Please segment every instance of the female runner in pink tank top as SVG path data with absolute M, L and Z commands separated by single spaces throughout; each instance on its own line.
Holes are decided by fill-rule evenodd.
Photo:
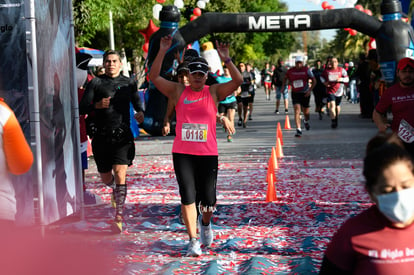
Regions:
M 159 51 L 153 63 L 148 77 L 158 89 L 162 93 L 175 105 L 177 122 L 176 129 L 176 135 L 172 149 L 174 168 L 181 198 L 181 208 L 190 242 L 188 246 L 187 256 L 200 256 L 202 252 L 197 236 L 197 218 L 196 201 L 199 202 L 200 215 L 198 219 L 200 226 L 200 236 L 202 244 L 207 247 L 211 245 L 213 237 L 210 221 L 216 205 L 216 187 L 218 164 L 218 155 L 216 137 L 216 124 L 217 104 L 240 86 L 243 80 L 241 75 L 229 56 L 229 44 L 215 42 L 217 50 L 221 59 L 229 69 L 232 80 L 228 82 L 209 86 L 205 85 L 208 71 L 208 64 L 204 58 L 195 58 L 189 64 L 189 86 L 180 83 L 167 80 L 160 76 L 161 66 L 164 58 L 172 43 L 171 35 L 161 38 Z

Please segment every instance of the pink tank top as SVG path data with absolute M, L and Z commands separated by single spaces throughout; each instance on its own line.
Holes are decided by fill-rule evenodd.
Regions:
M 177 153 L 197 155 L 218 155 L 216 136 L 216 120 L 217 108 L 209 90 L 209 86 L 205 85 L 202 91 L 198 92 L 194 91 L 188 86 L 186 87 L 181 95 L 175 108 L 176 112 L 176 118 L 177 122 L 176 127 L 176 136 L 173 145 L 172 152 Z

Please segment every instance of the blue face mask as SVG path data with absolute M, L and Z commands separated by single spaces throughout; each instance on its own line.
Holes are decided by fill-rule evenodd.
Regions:
M 377 205 L 381 213 L 387 217 L 391 221 L 395 223 L 404 223 L 413 217 L 414 213 L 414 188 L 408 188 L 403 190 L 386 194 L 376 195 L 377 201 L 378 201 Z

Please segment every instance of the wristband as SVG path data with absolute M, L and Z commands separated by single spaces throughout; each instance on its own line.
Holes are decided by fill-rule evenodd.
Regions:
M 222 124 L 223 123 L 224 117 L 225 116 L 220 116 L 219 120 Z
M 233 60 L 229 57 L 227 57 L 224 61 L 225 64 L 227 64 Z

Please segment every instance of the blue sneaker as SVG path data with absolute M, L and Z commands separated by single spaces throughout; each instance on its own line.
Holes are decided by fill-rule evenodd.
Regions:
M 202 223 L 202 215 L 199 215 L 198 219 L 199 223 L 200 233 L 201 242 L 204 246 L 208 247 L 212 244 L 213 240 L 213 232 L 211 226 L 211 221 L 209 225 L 205 226 Z
M 197 257 L 201 255 L 202 253 L 200 242 L 195 238 L 192 238 L 189 243 L 187 251 L 186 256 L 191 257 Z

